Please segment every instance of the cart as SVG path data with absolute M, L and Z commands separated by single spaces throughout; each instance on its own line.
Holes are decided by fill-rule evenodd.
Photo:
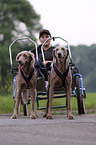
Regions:
M 78 68 L 74 65 L 73 66 L 71 54 L 70 47 L 67 41 L 60 37 L 50 37 L 52 38 L 48 38 L 43 44 L 41 48 L 42 55 L 44 66 L 45 64 L 45 69 L 47 69 L 46 67 L 44 54 L 43 47 L 45 43 L 49 40 L 57 41 L 55 40 L 58 39 L 59 39 L 65 42 L 66 43 L 69 50 L 70 60 L 70 64 L 72 72 L 72 90 L 71 97 L 76 97 L 77 102 L 78 106 L 78 114 L 85 114 L 85 109 L 84 98 L 86 98 L 85 88 L 83 86 L 83 81 L 82 76 L 79 72 Z M 40 107 L 40 101 L 45 100 L 47 100 L 47 94 L 45 84 L 45 80 L 44 76 L 42 76 L 37 78 L 37 88 L 36 86 L 37 91 L 36 98 L 37 110 L 43 110 L 47 108 L 45 107 Z M 38 67 L 38 54 L 37 45 L 31 38 L 27 37 L 21 37 L 23 38 L 18 38 L 16 39 L 10 44 L 9 49 L 10 60 L 11 68 L 11 73 L 13 73 L 17 74 L 17 68 L 13 68 L 12 57 L 12 46 L 16 41 L 21 40 L 27 39 L 32 42 L 35 46 L 36 52 L 37 66 L 36 70 L 40 73 L 41 73 L 40 71 L 40 67 Z M 64 98 L 66 98 L 66 94 L 63 90 L 62 88 L 59 88 L 55 90 L 54 94 L 53 99 Z M 22 98 L 22 93 L 21 95 L 21 103 L 23 106 L 23 111 L 25 116 L 29 115 L 28 114 L 28 104 L 30 104 L 30 93 L 29 96 L 28 95 L 29 99 L 29 100 L 27 104 L 24 104 Z M 13 84 L 13 97 L 15 103 L 14 91 L 15 87 L 15 79 L 14 77 Z M 53 106 L 53 109 L 58 108 L 65 108 L 66 106 L 66 102 L 65 105 L 59 106 Z

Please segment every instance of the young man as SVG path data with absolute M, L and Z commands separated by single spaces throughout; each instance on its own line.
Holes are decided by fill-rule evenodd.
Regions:
M 43 47 L 45 59 L 46 67 L 47 65 L 52 63 L 53 55 L 52 57 L 52 52 L 55 47 L 54 47 L 50 44 L 51 40 L 48 40 L 44 45 Z M 49 30 L 45 29 L 42 29 L 39 33 L 39 39 L 41 43 L 38 47 L 38 51 L 39 57 L 42 61 L 42 57 L 41 48 L 42 44 L 49 38 L 51 38 L 51 32 L 50 34 Z
M 41 29 L 43 30 L 40 30 L 39 35 L 39 39 L 41 44 L 39 45 L 37 49 L 38 49 L 38 51 L 39 61 L 38 61 L 40 66 L 40 70 L 43 75 L 45 76 L 45 79 L 47 82 L 48 78 L 48 74 L 46 70 L 45 71 L 44 66 L 42 62 L 43 61 L 42 56 L 41 47 L 44 42 L 49 38 L 51 38 L 51 32 L 50 34 L 49 30 L 45 29 Z M 44 51 L 45 61 L 46 65 L 47 66 L 45 67 L 50 69 L 50 64 L 52 63 L 53 55 L 52 57 L 52 52 L 55 47 L 51 46 L 50 42 L 52 41 L 50 40 L 48 40 L 43 47 Z M 34 49 L 32 51 L 35 55 L 35 49 Z M 35 67 L 37 65 L 37 61 L 36 60 Z

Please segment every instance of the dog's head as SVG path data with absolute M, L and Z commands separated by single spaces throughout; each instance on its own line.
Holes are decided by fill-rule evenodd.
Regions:
M 19 66 L 23 68 L 24 67 L 25 67 L 29 64 L 33 66 L 34 66 L 35 61 L 34 56 L 34 54 L 28 51 L 23 51 L 19 53 L 18 53 L 16 57 L 16 61 L 18 62 Z
M 56 47 L 53 51 L 53 62 L 56 62 L 57 59 L 58 62 L 62 62 L 62 61 L 66 60 L 69 54 L 69 50 L 65 47 L 64 46 L 62 47 L 63 46 L 60 46 Z

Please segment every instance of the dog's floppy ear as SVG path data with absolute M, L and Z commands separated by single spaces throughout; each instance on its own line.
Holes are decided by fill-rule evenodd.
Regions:
M 34 54 L 31 52 L 29 52 L 31 60 L 31 62 L 34 66 L 35 63 L 35 61 Z
M 69 54 L 69 50 L 67 48 L 67 58 Z
M 16 62 L 18 60 L 21 53 L 18 53 L 16 57 Z
M 65 63 L 69 55 L 69 50 L 67 48 L 66 52 L 66 56 L 65 61 Z
M 56 60 L 55 51 L 55 49 L 53 49 L 53 54 L 52 52 L 53 56 L 53 62 L 57 61 Z

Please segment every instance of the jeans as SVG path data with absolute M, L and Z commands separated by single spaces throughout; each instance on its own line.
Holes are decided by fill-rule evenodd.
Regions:
M 37 59 L 35 57 L 35 66 L 37 74 L 37 77 L 43 76 L 45 79 L 45 81 L 48 81 L 48 73 L 41 60 L 38 58 L 38 62 L 37 64 Z

